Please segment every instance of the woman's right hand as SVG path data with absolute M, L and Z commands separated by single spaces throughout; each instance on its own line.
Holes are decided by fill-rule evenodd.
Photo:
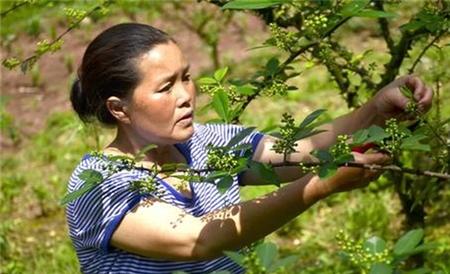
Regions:
M 382 173 L 382 171 L 351 167 L 340 167 L 335 175 L 327 179 L 319 180 L 317 186 L 319 192 L 325 197 L 334 193 L 348 191 L 367 186 L 372 181 L 376 180 Z M 357 152 L 353 152 L 356 163 L 367 164 L 373 164 L 384 165 L 388 164 L 391 160 L 389 156 L 383 153 L 368 153 L 362 154 Z

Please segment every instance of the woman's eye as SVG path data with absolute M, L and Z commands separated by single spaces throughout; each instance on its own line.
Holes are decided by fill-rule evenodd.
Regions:
M 169 84 L 165 86 L 161 89 L 157 91 L 159 92 L 158 93 L 162 92 L 166 92 L 171 90 L 172 84 Z
M 186 74 L 185 76 L 184 74 L 183 81 L 190 81 L 191 79 L 191 75 L 190 74 Z

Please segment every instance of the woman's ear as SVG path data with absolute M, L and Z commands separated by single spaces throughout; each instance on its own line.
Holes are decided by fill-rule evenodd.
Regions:
M 127 104 L 124 100 L 119 98 L 115 96 L 110 96 L 106 101 L 106 106 L 111 114 L 112 115 L 120 122 L 125 124 L 129 124 L 130 120 L 128 115 L 128 111 Z

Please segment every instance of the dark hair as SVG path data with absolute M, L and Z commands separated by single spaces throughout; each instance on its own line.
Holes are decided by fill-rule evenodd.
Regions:
M 133 23 L 119 24 L 107 29 L 100 34 L 90 43 L 85 52 L 78 73 L 78 79 L 73 82 L 70 99 L 73 107 L 82 121 L 87 122 L 97 119 L 102 123 L 108 125 L 114 125 L 118 122 L 111 114 L 106 106 L 106 100 L 112 96 L 116 96 L 120 98 L 127 98 L 140 81 L 141 76 L 137 67 L 137 58 L 158 44 L 163 44 L 173 40 L 165 32 L 148 25 Z

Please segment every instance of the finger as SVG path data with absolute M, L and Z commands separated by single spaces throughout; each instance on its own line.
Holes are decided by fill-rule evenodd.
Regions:
M 379 165 L 390 163 L 391 159 L 387 154 L 378 152 L 379 153 L 369 153 L 365 154 L 357 153 L 353 153 L 355 160 L 355 162 L 359 163 L 370 164 L 381 164 Z
M 425 90 L 424 94 L 420 100 L 418 101 L 419 107 L 419 109 L 426 112 L 431 106 L 432 104 L 433 93 L 431 88 L 425 88 Z
M 423 82 L 417 77 L 412 75 L 409 75 L 406 79 L 405 83 L 413 92 L 413 94 L 417 94 L 415 93 L 418 92 L 422 91 L 422 90 L 424 86 Z

